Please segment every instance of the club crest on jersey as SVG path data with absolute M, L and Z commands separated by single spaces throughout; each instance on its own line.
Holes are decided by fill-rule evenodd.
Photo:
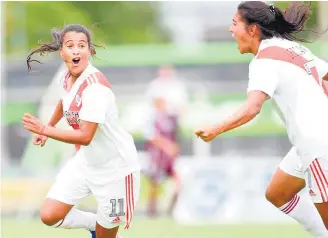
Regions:
M 79 116 L 79 112 L 77 111 L 66 111 L 65 110 L 64 115 L 66 118 L 69 124 L 70 125 L 74 125 L 79 124 L 80 121 Z
M 80 106 L 82 102 L 81 96 L 77 94 L 75 98 L 76 102 L 76 106 L 79 107 L 80 107 Z

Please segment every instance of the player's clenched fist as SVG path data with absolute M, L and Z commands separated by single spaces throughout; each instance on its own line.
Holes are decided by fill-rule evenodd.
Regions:
M 208 142 L 212 141 L 218 134 L 216 129 L 214 128 L 207 128 L 205 129 L 200 129 L 195 131 L 194 134 L 198 136 L 196 137 L 200 137 L 203 141 Z
M 35 136 L 34 134 L 33 143 L 35 145 L 40 145 L 42 147 L 44 146 L 48 138 L 47 136 L 36 134 Z

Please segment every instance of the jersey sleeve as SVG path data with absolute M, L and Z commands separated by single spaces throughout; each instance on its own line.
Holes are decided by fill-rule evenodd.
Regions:
M 261 91 L 265 93 L 272 98 L 275 91 L 277 87 L 279 78 L 278 75 L 277 69 L 275 65 L 271 60 L 267 59 L 257 59 L 252 61 L 249 67 L 249 81 L 247 91 L 248 93 L 252 91 L 257 91 L 255 90 Z
M 318 73 L 319 77 L 322 78 L 327 74 L 328 74 L 328 63 L 321 59 L 317 57 L 315 57 L 315 63 Z
M 116 108 L 115 103 L 115 97 L 112 91 L 108 88 L 100 84 L 91 84 L 83 91 L 82 98 L 82 106 L 79 115 L 79 119 L 86 121 L 98 123 L 105 123 L 106 114 L 109 113 Z

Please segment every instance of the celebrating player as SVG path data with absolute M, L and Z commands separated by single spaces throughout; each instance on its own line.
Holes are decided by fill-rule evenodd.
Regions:
M 272 98 L 277 105 L 286 127 L 289 138 L 294 147 L 282 161 L 266 191 L 266 198 L 279 209 L 296 220 L 315 237 L 328 237 L 328 183 L 328 100 L 322 88 L 322 79 L 328 79 L 328 64 L 315 56 L 306 47 L 294 41 L 305 41 L 294 34 L 303 31 L 305 23 L 309 17 L 311 12 L 308 5 L 293 3 L 284 13 L 273 5 L 257 1 L 241 2 L 233 18 L 233 22 L 230 31 L 238 44 L 238 48 L 241 54 L 250 53 L 255 56 L 249 67 L 248 97 L 246 102 L 235 114 L 213 127 L 198 130 L 194 133 L 207 142 L 213 140 L 216 136 L 240 126 L 252 120 L 261 110 L 263 103 L 268 99 Z M 305 184 L 304 178 L 307 178 L 313 203 L 308 194 L 301 196 L 298 192 L 304 188 Z
M 95 48 L 91 41 L 90 31 L 82 25 L 74 24 L 65 26 L 62 30 L 52 30 L 53 43 L 47 44 L 42 44 L 40 48 L 35 50 L 29 55 L 27 62 L 30 71 L 31 55 L 35 53 L 41 54 L 58 51 L 68 70 L 61 83 L 66 91 L 60 100 L 49 122 L 45 124 L 30 114 L 24 114 L 23 121 L 24 128 L 36 134 L 34 143 L 44 145 L 49 138 L 76 145 L 77 152 L 59 173 L 42 206 L 40 214 L 42 222 L 49 226 L 67 228 L 84 228 L 90 230 L 93 238 L 116 238 L 119 226 L 125 224 L 125 229 L 130 226 L 135 206 L 138 199 L 140 183 L 139 179 L 140 169 L 139 161 L 133 139 L 121 126 L 118 119 L 118 112 L 115 102 L 115 97 L 105 76 L 89 63 L 90 56 L 96 54 Z M 98 205 L 97 214 L 82 211 L 72 207 L 91 194 L 95 195 Z M 59 130 L 54 127 L 63 116 L 74 130 Z

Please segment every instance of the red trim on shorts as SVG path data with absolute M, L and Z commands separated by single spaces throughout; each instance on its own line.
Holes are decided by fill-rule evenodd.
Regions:
M 128 229 L 130 225 L 132 219 L 134 208 L 134 202 L 133 183 L 133 178 L 132 174 L 129 175 L 125 177 L 126 196 L 126 224 L 125 229 Z
M 314 165 L 315 163 L 317 165 L 319 169 L 319 173 L 320 173 L 324 181 L 327 188 L 328 188 L 328 181 L 324 173 L 318 160 L 319 159 L 315 159 L 314 161 Z
M 323 202 L 327 202 L 328 201 L 328 197 L 326 191 L 325 193 L 324 189 L 325 191 L 323 181 L 320 175 L 319 173 L 318 175 L 318 171 L 316 167 L 315 168 L 314 160 L 310 165 L 310 169 L 313 175 L 320 192 L 321 196 Z

